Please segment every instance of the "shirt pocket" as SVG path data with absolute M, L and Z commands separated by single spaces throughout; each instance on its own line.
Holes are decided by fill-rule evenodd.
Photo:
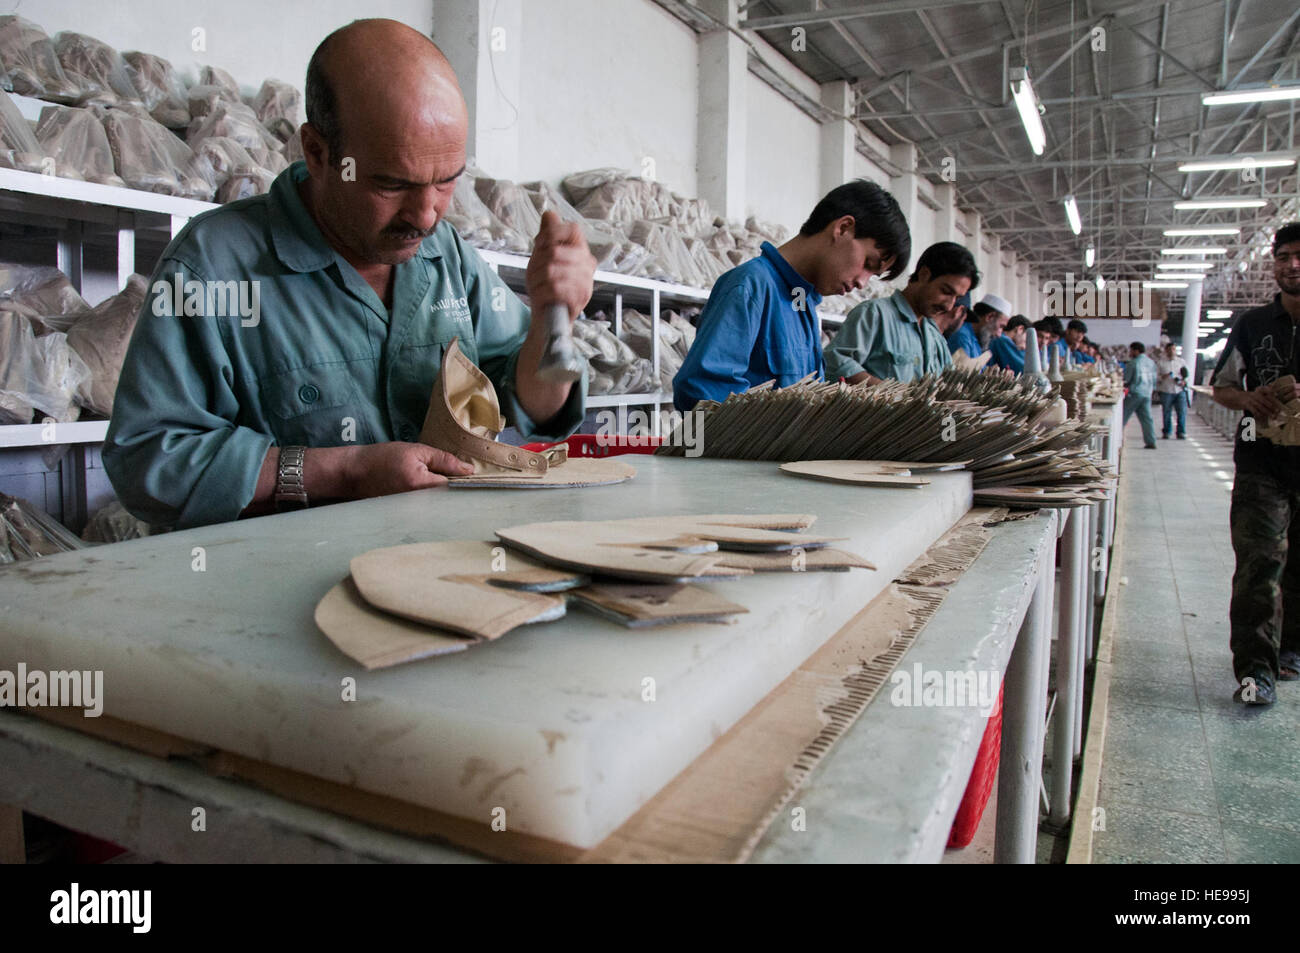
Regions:
M 359 397 L 356 381 L 349 375 L 347 363 L 302 367 L 264 379 L 260 384 L 263 403 L 273 436 L 279 446 L 327 447 L 374 443 L 374 437 Z

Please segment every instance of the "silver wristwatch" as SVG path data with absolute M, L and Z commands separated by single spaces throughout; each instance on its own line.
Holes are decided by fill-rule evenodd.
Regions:
M 279 454 L 275 501 L 278 511 L 306 508 L 309 504 L 304 481 L 305 448 L 301 446 L 282 447 Z

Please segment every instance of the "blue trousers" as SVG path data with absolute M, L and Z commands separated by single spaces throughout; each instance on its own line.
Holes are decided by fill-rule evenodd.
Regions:
M 1163 413 L 1163 422 L 1162 433 L 1165 438 L 1169 437 L 1171 433 L 1172 416 L 1176 413 L 1177 421 L 1177 435 L 1180 439 L 1185 436 L 1186 415 L 1188 403 L 1188 396 L 1186 390 L 1176 393 L 1159 393 L 1158 396 L 1162 405 Z
M 1142 429 L 1144 444 L 1149 447 L 1156 447 L 1156 436 L 1154 423 L 1151 412 L 1151 399 L 1149 395 L 1138 395 L 1130 393 L 1124 397 L 1123 406 L 1123 422 L 1126 427 L 1130 417 L 1136 412 Z

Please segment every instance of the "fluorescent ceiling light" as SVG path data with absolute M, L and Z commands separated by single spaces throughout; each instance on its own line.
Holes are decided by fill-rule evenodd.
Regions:
M 1160 255 L 1173 256 L 1187 254 L 1202 254 L 1206 255 L 1215 254 L 1227 254 L 1227 248 L 1219 246 L 1195 246 L 1187 247 L 1164 249 L 1160 251 Z
M 1168 229 L 1163 231 L 1163 236 L 1176 237 L 1206 236 L 1219 235 L 1236 235 L 1240 234 L 1241 229 L 1236 227 L 1204 227 L 1200 228 Z
M 1297 160 L 1293 157 L 1269 158 L 1255 159 L 1251 157 L 1244 157 L 1240 159 L 1192 162 L 1179 165 L 1177 170 L 1184 173 L 1227 170 L 1240 170 L 1258 168 L 1282 168 L 1294 165 Z
M 1067 195 L 1063 201 L 1068 221 L 1073 233 L 1078 236 L 1081 232 L 1081 223 L 1077 203 L 1073 195 Z
M 1103 290 L 1105 286 L 1105 281 L 1102 275 L 1098 274 L 1095 279 L 1096 283 L 1097 290 Z
M 1215 263 L 1207 262 L 1161 262 L 1156 265 L 1156 269 L 1175 270 L 1183 269 L 1186 270 L 1197 270 L 1204 271 L 1213 268 Z
M 1142 287 L 1152 289 L 1184 289 L 1188 287 L 1187 282 L 1181 282 L 1162 280 L 1160 281 L 1146 281 L 1142 282 Z
M 1046 137 L 1039 110 L 1040 105 L 1031 83 L 1026 66 L 1011 69 L 1010 78 L 1011 92 L 1032 150 L 1035 155 L 1042 155 L 1045 149 Z
M 1277 101 L 1293 99 L 1300 99 L 1300 85 L 1280 86 L 1244 90 L 1215 92 L 1202 94 L 1202 102 L 1205 106 Z
M 1196 273 L 1164 273 L 1156 276 L 1156 280 L 1167 281 L 1200 281 L 1204 279 L 1204 275 Z
M 1090 268 L 1094 265 L 1095 259 L 1095 248 L 1092 246 L 1088 246 L 1085 252 L 1085 267 Z
M 1207 318 L 1214 319 L 1225 319 L 1231 317 L 1232 311 L 1228 309 L 1207 309 L 1206 314 Z
M 1226 198 L 1222 199 L 1187 200 L 1173 203 L 1176 210 L 1229 209 L 1258 208 L 1263 207 L 1266 203 L 1263 199 L 1245 198 Z

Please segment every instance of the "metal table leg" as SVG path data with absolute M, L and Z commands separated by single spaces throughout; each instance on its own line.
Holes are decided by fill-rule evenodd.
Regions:
M 1086 512 L 1081 507 L 1062 512 L 1067 522 L 1061 544 L 1061 580 L 1058 613 L 1056 677 L 1057 695 L 1053 725 L 1051 798 L 1049 820 L 1053 825 L 1062 825 L 1069 819 L 1076 729 L 1082 698 L 1082 671 L 1080 666 L 1082 635 L 1079 623 L 1082 594 L 1081 582 L 1086 570 L 1086 561 L 1080 559 L 1086 540 Z

